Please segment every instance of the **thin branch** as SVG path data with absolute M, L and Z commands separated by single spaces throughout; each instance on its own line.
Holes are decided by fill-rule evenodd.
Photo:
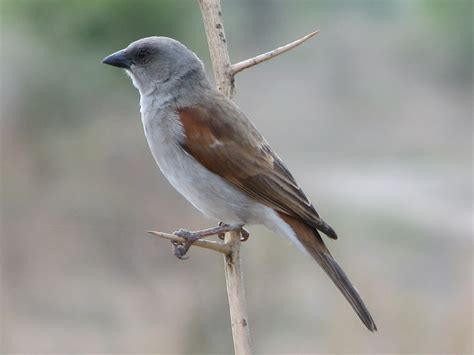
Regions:
M 321 31 L 317 30 L 308 34 L 303 37 L 292 42 L 288 44 L 265 53 L 232 65 L 230 67 L 230 74 L 234 75 L 246 69 L 263 62 L 273 58 L 290 50 L 298 46 L 316 35 Z
M 199 247 L 216 251 L 227 255 L 231 253 L 231 247 L 225 244 L 220 242 L 202 239 L 194 242 L 193 245 Z M 148 231 L 148 233 L 161 238 L 182 243 L 186 242 L 186 239 L 172 234 L 155 231 Z

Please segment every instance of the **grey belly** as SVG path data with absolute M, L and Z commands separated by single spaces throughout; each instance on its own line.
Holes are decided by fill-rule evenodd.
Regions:
M 179 192 L 192 204 L 203 213 L 209 217 L 228 223 L 235 223 L 256 224 L 263 223 L 263 218 L 266 213 L 266 207 L 256 202 L 248 197 L 243 193 L 219 176 L 209 171 L 191 156 L 182 149 L 178 144 L 166 143 L 159 146 L 154 146 L 151 142 L 150 147 L 157 163 L 165 176 L 175 189 Z

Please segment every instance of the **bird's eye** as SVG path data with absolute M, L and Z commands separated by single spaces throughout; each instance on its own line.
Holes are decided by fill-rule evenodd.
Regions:
M 139 61 L 144 62 L 147 58 L 149 55 L 149 50 L 145 48 L 141 48 L 137 53 L 136 56 Z

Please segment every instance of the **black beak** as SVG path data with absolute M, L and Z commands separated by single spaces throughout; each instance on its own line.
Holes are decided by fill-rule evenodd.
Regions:
M 108 56 L 102 60 L 102 63 L 125 69 L 130 69 L 132 62 L 128 59 L 123 50 L 114 53 Z

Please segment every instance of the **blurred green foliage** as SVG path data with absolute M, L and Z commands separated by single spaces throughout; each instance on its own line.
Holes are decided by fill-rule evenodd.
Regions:
M 178 1 L 170 0 L 136 0 L 132 1 L 128 0 L 3 0 L 3 9 L 6 13 L 2 16 L 4 20 L 13 22 L 21 19 L 27 26 L 44 40 L 46 45 L 50 45 L 57 49 L 73 47 L 80 47 L 96 49 L 120 46 L 145 36 L 158 35 L 171 36 L 184 40 L 193 34 L 193 25 L 199 24 L 200 16 L 197 3 L 191 0 Z
M 121 79 L 104 68 L 99 62 L 104 56 L 127 45 L 133 41 L 146 36 L 157 35 L 170 36 L 187 43 L 196 42 L 196 35 L 204 37 L 198 6 L 196 1 L 148 0 L 4 0 L 1 3 L 1 23 L 3 36 L 18 37 L 13 43 L 22 43 L 18 46 L 12 46 L 10 41 L 1 40 L 3 61 L 15 61 L 24 68 L 25 80 L 18 80 L 25 99 L 22 106 L 18 107 L 20 117 L 27 119 L 36 115 L 37 119 L 26 122 L 37 133 L 47 131 L 52 126 L 60 128 L 87 124 L 88 119 L 95 119 L 85 114 L 84 103 L 99 105 L 97 92 L 105 93 L 111 88 L 118 92 L 132 89 L 124 85 L 115 85 Z M 136 95 L 128 95 L 128 100 L 136 100 Z M 199 41 L 203 49 L 206 45 L 204 41 Z M 37 105 L 46 101 L 48 105 Z
M 440 46 L 445 47 L 452 52 L 453 66 L 453 71 L 452 82 L 460 83 L 466 88 L 472 86 L 473 45 L 474 47 L 473 36 L 474 27 L 473 26 L 474 2 L 469 0 L 455 0 L 451 1 L 443 0 L 423 0 L 420 4 L 421 11 L 429 19 L 433 34 L 440 42 Z

